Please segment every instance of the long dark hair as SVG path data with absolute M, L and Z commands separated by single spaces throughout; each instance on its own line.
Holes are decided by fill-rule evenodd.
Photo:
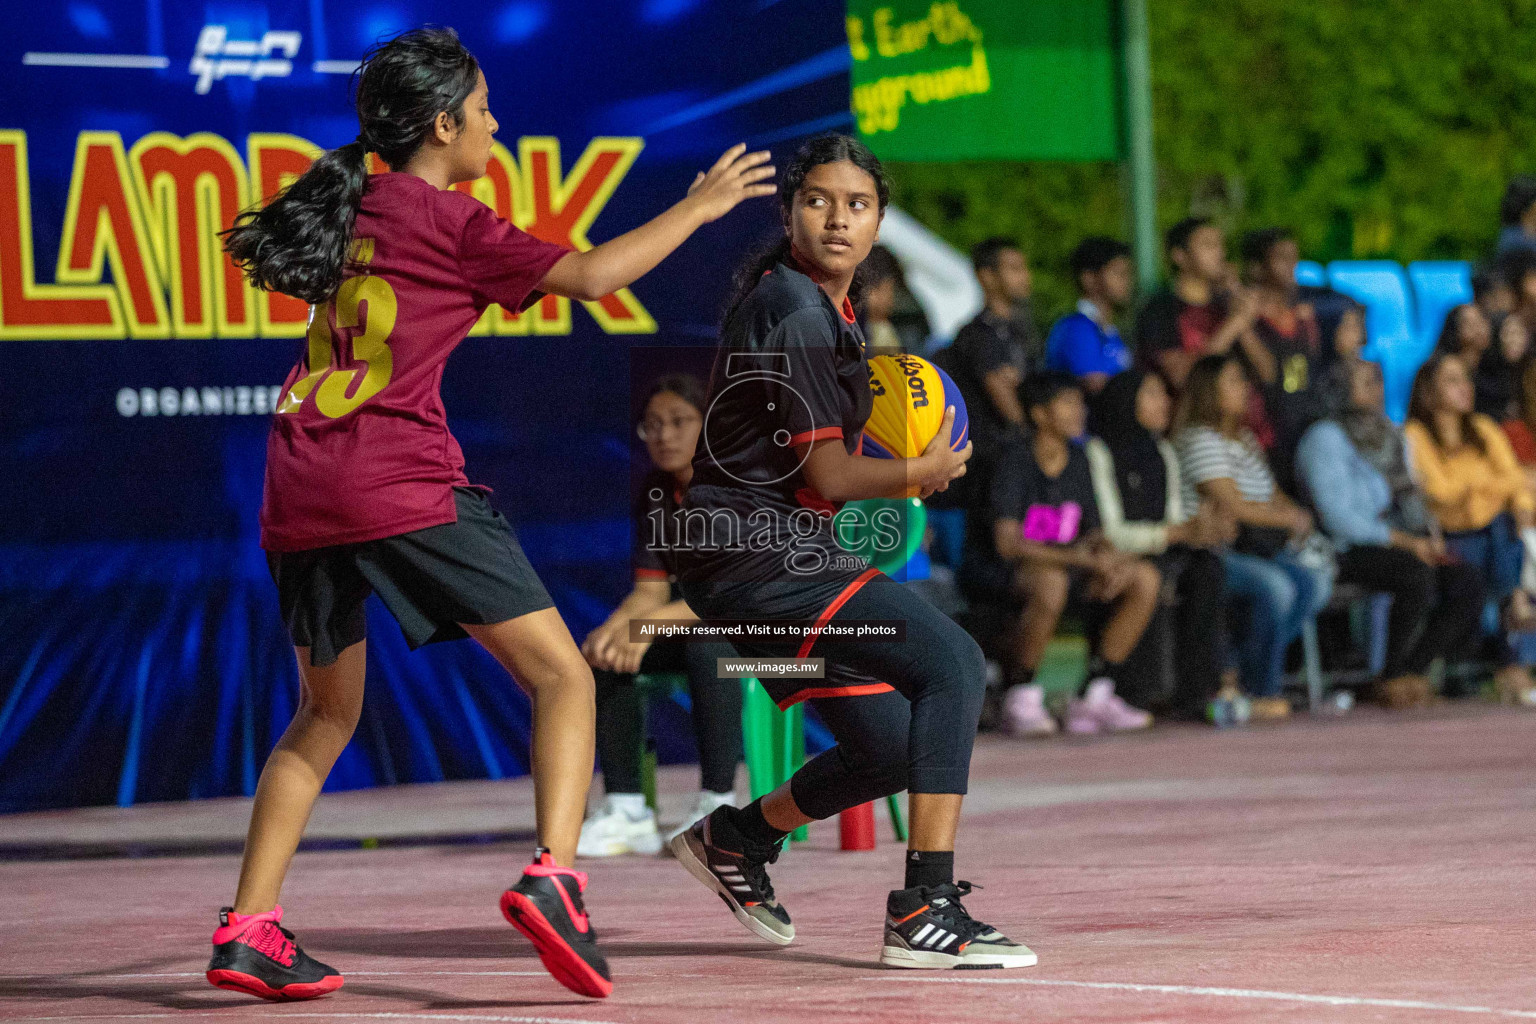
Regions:
M 1446 440 L 1440 436 L 1436 424 L 1433 393 L 1440 368 L 1450 359 L 1460 359 L 1470 379 L 1472 370 L 1458 354 L 1438 351 L 1431 354 L 1415 375 L 1408 410 L 1408 419 L 1422 425 L 1439 448 L 1447 448 Z M 1462 441 L 1473 446 L 1481 454 L 1487 455 L 1484 440 L 1474 424 L 1474 412 L 1468 412 L 1460 416 Z
M 392 170 L 404 166 L 431 134 L 438 114 L 446 111 L 456 126 L 464 126 L 463 102 L 478 84 L 479 64 L 450 27 L 413 29 L 369 49 L 356 75 L 355 103 L 361 130 L 356 140 L 325 153 L 265 207 L 244 212 L 224 234 L 224 248 L 255 286 L 316 303 L 329 299 L 340 285 L 347 262 L 356 215 L 368 184 L 367 152 L 376 152 Z
M 831 132 L 813 136 L 800 147 L 781 175 L 778 194 L 785 231 L 784 237 L 746 261 L 738 270 L 733 280 L 730 298 L 723 321 L 729 321 L 766 271 L 789 258 L 791 245 L 789 227 L 794 199 L 808 174 L 814 167 L 846 160 L 868 173 L 875 182 L 879 211 L 883 214 L 889 202 L 889 180 L 879 160 L 865 144 L 853 137 Z M 856 273 L 848 295 L 852 301 L 858 302 L 864 287 L 863 273 Z
M 1197 426 L 1204 426 L 1220 431 L 1222 417 L 1217 379 L 1229 363 L 1239 363 L 1237 357 L 1229 353 L 1208 355 L 1200 358 L 1193 365 L 1186 379 L 1182 397 L 1177 406 L 1174 427 L 1175 431 Z

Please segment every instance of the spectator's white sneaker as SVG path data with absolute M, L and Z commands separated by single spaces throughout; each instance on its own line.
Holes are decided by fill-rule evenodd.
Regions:
M 602 805 L 582 824 L 577 851 L 579 857 L 606 857 L 633 854 L 655 855 L 662 848 L 662 840 L 653 811 L 646 805 L 642 794 L 607 794 Z
M 1083 698 L 1069 702 L 1067 717 L 1067 730 L 1071 733 L 1086 734 L 1144 729 L 1152 725 L 1153 717 L 1149 712 L 1133 707 L 1115 694 L 1113 680 L 1101 677 L 1093 680 L 1088 684 Z
M 1004 727 L 1011 735 L 1025 737 L 1045 736 L 1055 734 L 1058 729 L 1057 723 L 1045 708 L 1043 687 L 1038 684 L 1031 684 L 1011 687 L 1004 697 Z
M 735 806 L 735 796 L 733 792 L 720 793 L 706 790 L 700 792 L 693 807 L 687 812 L 682 822 L 665 836 L 668 843 L 700 820 L 709 815 L 718 808 L 724 806 Z

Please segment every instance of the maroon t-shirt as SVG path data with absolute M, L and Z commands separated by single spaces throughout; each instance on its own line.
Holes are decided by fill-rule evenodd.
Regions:
M 261 546 L 272 551 L 293 551 L 372 540 L 457 520 L 452 487 L 467 484 L 462 452 L 448 427 L 439 388 L 446 359 L 492 302 L 519 312 L 537 299 L 536 286 L 568 249 L 530 237 L 471 196 L 439 189 L 413 174 L 389 173 L 373 175 L 355 222 L 351 265 L 335 298 L 312 308 L 306 351 L 285 382 L 269 434 L 261 529 Z

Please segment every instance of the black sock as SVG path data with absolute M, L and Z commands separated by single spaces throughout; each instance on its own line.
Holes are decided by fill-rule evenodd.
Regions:
M 1099 678 L 1105 678 L 1118 685 L 1118 677 L 1124 667 L 1124 662 L 1110 662 L 1099 655 L 1093 655 L 1088 662 L 1086 677 L 1082 689 L 1086 690 L 1087 683 Z
M 908 850 L 905 869 L 905 888 L 909 889 L 918 887 L 931 888 L 944 884 L 953 882 L 954 855 L 953 851 L 928 851 Z
M 765 820 L 761 807 L 762 800 L 758 799 L 739 809 L 727 808 L 728 817 L 738 833 L 752 846 L 761 848 L 777 846 L 789 833 L 775 828 Z
M 1036 672 L 1035 668 L 1024 668 L 1020 667 L 1013 669 L 1006 680 L 1008 688 L 1031 685 L 1035 678 Z

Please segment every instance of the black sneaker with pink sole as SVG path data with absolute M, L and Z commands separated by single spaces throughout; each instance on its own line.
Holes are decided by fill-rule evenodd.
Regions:
M 272 911 L 251 915 L 236 914 L 230 906 L 219 911 L 220 925 L 212 935 L 214 951 L 206 972 L 207 980 L 216 987 L 245 993 L 269 1000 L 305 1000 L 323 996 L 341 987 L 345 981 L 339 972 L 307 955 L 294 941 L 294 934 L 281 926 L 282 906 L 277 906 Z

